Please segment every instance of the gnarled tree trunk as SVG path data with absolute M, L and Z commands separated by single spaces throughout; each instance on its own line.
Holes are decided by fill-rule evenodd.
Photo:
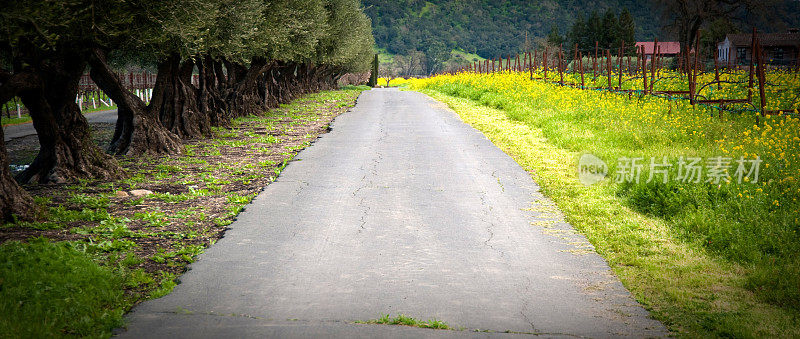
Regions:
M 225 99 L 225 92 L 227 88 L 227 81 L 223 72 L 221 62 L 215 61 L 208 55 L 198 59 L 197 64 L 199 72 L 198 101 L 198 109 L 208 115 L 213 126 L 227 126 L 232 118 L 228 105 Z
M 11 221 L 15 217 L 21 220 L 29 220 L 33 218 L 35 205 L 32 198 L 14 179 L 9 168 L 10 165 L 4 140 L 4 131 L 0 127 L 0 221 Z M 0 69 L 0 102 L 7 102 L 17 94 L 25 85 L 30 86 L 29 74 L 18 74 L 14 76 Z
M 292 75 L 291 70 L 293 66 L 289 64 L 279 64 L 270 74 L 273 85 L 271 88 L 270 95 L 272 98 L 273 106 L 275 107 L 283 103 L 289 102 L 293 96 L 291 92 L 291 86 Z
M 211 120 L 209 116 L 199 109 L 197 97 L 198 90 L 190 83 L 195 62 L 189 60 L 181 62 L 179 55 L 173 55 L 159 64 L 156 83 L 150 105 L 154 112 L 158 112 L 159 120 L 168 130 L 184 139 L 199 138 L 210 134 Z
M 111 70 L 106 61 L 106 57 L 103 51 L 96 49 L 90 59 L 91 76 L 100 89 L 118 104 L 118 117 L 114 135 L 107 150 L 113 154 L 130 156 L 147 155 L 173 154 L 181 152 L 181 142 L 179 137 L 165 128 L 158 120 L 158 116 L 137 96 L 123 86 L 118 76 Z
M 4 141 L 4 134 L 2 128 L 0 128 L 0 221 L 11 221 L 15 217 L 20 220 L 29 220 L 33 217 L 35 210 L 35 205 L 31 196 L 16 182 L 11 174 L 9 167 L 10 165 Z
M 105 154 L 92 140 L 88 123 L 75 102 L 80 78 L 87 63 L 77 56 L 64 53 L 50 62 L 43 62 L 37 65 L 32 74 L 35 74 L 32 86 L 17 93 L 29 110 L 40 141 L 40 152 L 27 169 L 17 175 L 16 180 L 22 183 L 62 183 L 81 178 L 114 179 L 122 176 L 122 171 L 116 160 Z
M 265 101 L 261 95 L 259 89 L 259 81 L 264 73 L 268 71 L 271 65 L 263 58 L 252 58 L 249 69 L 239 65 L 228 63 L 229 67 L 235 71 L 229 73 L 234 75 L 232 78 L 234 82 L 227 97 L 228 106 L 232 115 L 238 117 L 262 113 L 266 110 Z

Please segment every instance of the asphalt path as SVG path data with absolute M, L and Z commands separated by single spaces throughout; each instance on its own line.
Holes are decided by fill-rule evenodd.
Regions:
M 34 128 L 32 123 L 21 124 L 8 126 L 3 127 L 4 137 L 4 143 L 14 139 L 38 134 Z M 89 123 L 116 123 L 117 117 L 117 109 L 112 110 L 100 111 L 85 114 L 84 116 Z
M 128 327 L 119 334 L 130 337 L 468 337 L 542 335 L 546 337 L 656 337 L 668 335 L 662 324 L 652 319 L 631 296 L 588 242 L 568 225 L 525 170 L 446 107 L 420 93 L 390 89 L 374 89 L 363 93 L 353 109 L 337 118 L 330 131 L 303 152 L 239 216 L 221 240 L 201 254 L 170 295 L 138 305 L 127 317 Z M 387 314 L 404 314 L 421 320 L 438 319 L 459 330 L 434 330 L 397 326 L 356 324 Z

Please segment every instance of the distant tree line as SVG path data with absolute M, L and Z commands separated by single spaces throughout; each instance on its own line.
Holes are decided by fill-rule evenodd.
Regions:
M 448 50 L 459 49 L 488 58 L 525 51 L 525 34 L 532 41 L 539 42 L 555 29 L 566 47 L 577 42 L 583 49 L 589 44 L 593 50 L 595 40 L 603 46 L 615 46 L 617 41 L 651 41 L 655 38 L 690 43 L 699 29 L 706 29 L 708 24 L 720 18 L 726 18 L 744 30 L 754 25 L 765 31 L 785 31 L 786 27 L 800 27 L 800 0 L 743 0 L 739 1 L 721 0 L 706 1 L 696 0 L 605 0 L 589 1 L 555 0 L 532 1 L 524 0 L 363 0 L 366 14 L 372 18 L 376 45 L 392 54 L 407 55 L 415 51 L 430 57 L 434 43 L 440 43 Z M 623 32 L 622 37 L 603 36 L 597 28 L 601 26 L 612 27 L 611 14 Z M 571 34 L 576 22 L 584 22 L 580 30 L 586 34 Z M 589 41 L 573 41 L 573 35 Z M 633 39 L 630 32 L 628 27 L 633 27 Z M 619 12 L 626 8 L 630 13 Z
M 516 53 L 523 50 L 526 33 L 531 41 L 546 37 L 554 24 L 561 33 L 567 32 L 579 16 L 588 17 L 593 10 L 603 13 L 610 8 L 616 9 L 629 8 L 632 12 L 629 17 L 636 22 L 636 32 L 638 36 L 650 37 L 660 30 L 661 16 L 657 15 L 653 3 L 630 0 L 612 0 L 594 1 L 589 5 L 580 1 L 554 0 L 541 1 L 509 0 L 502 1 L 476 0 L 449 1 L 445 0 L 364 0 L 365 12 L 373 19 L 373 29 L 377 46 L 385 49 L 392 54 L 408 55 L 411 51 L 419 51 L 429 57 L 429 49 L 436 43 L 441 43 L 447 50 L 458 49 L 487 58 Z
M 586 20 L 579 14 L 565 37 L 559 34 L 557 26 L 553 26 L 547 37 L 547 42 L 551 45 L 556 46 L 564 44 L 565 49 L 571 50 L 577 45 L 580 51 L 594 51 L 596 46 L 602 49 L 617 49 L 623 45 L 626 46 L 626 51 L 630 52 L 634 51 L 636 25 L 630 12 L 625 8 L 620 13 L 618 17 L 612 9 L 607 10 L 602 17 L 595 10 Z
M 113 155 L 139 156 L 179 153 L 181 140 L 209 135 L 212 126 L 224 126 L 236 117 L 261 112 L 304 92 L 331 88 L 344 73 L 366 71 L 373 55 L 373 39 L 370 19 L 364 14 L 359 0 L 186 0 L 170 1 L 148 0 L 64 1 L 32 0 L 3 3 L 0 13 L 0 103 L 18 96 L 30 112 L 41 146 L 39 153 L 27 169 L 12 179 L 5 144 L 0 140 L 0 218 L 7 220 L 13 215 L 25 219 L 34 211 L 32 199 L 17 183 L 61 183 L 83 178 L 110 179 L 121 177 L 122 171 Z M 105 153 L 92 142 L 88 125 L 75 101 L 80 77 L 88 70 L 98 86 L 118 104 L 118 118 L 112 142 Z M 157 69 L 157 78 L 151 102 L 146 103 L 124 87 L 113 68 L 132 64 Z M 199 84 L 192 83 L 192 74 L 199 75 Z

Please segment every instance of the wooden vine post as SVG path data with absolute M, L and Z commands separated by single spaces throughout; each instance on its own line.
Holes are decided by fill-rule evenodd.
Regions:
M 720 90 L 721 90 L 721 84 L 720 80 L 719 71 L 718 58 L 716 57 L 715 56 L 714 61 L 715 77 L 715 81 L 717 84 L 717 89 Z
M 640 63 L 642 72 L 643 80 L 643 86 L 644 94 L 648 94 L 647 70 L 646 65 L 646 53 L 643 44 L 640 48 L 639 58 L 641 61 Z
M 608 89 L 611 90 L 613 89 L 612 84 L 612 73 L 611 58 L 611 54 L 610 50 L 606 50 L 606 55 L 607 73 L 607 77 Z
M 698 70 L 699 54 L 699 44 L 700 34 L 698 31 L 696 38 L 694 51 L 694 59 L 693 64 L 690 68 L 689 83 L 689 87 L 690 104 L 695 107 L 696 101 L 696 78 Z
M 765 92 L 765 86 L 766 84 L 765 73 L 763 55 L 762 47 L 759 39 L 756 36 L 756 48 L 755 52 L 757 56 L 757 76 L 759 84 L 760 106 L 761 117 L 765 116 L 766 99 Z
M 580 72 L 581 80 L 581 89 L 585 89 L 584 72 L 582 61 L 582 54 L 583 53 L 579 52 L 579 60 L 578 58 Z
M 559 46 L 558 61 L 558 68 L 560 79 L 560 83 L 563 87 L 564 83 L 563 68 L 563 46 L 561 45 Z
M 618 55 L 618 89 L 622 90 L 622 78 L 623 70 L 624 48 L 625 46 L 624 41 L 621 44 L 620 51 Z
M 655 75 L 657 60 L 657 55 L 656 51 L 658 44 L 658 40 L 656 37 L 654 40 L 653 53 L 651 59 L 651 69 L 650 88 L 649 93 L 653 93 L 654 88 L 654 84 L 656 80 Z
M 692 64 L 691 59 L 691 49 L 688 45 L 686 49 L 687 51 L 687 75 L 689 90 L 689 94 L 690 104 L 694 107 L 694 85 L 693 81 L 694 67 L 690 66 Z
M 596 42 L 595 55 L 593 61 L 593 77 L 596 78 L 597 78 L 597 63 L 599 46 L 599 42 L 597 40 Z

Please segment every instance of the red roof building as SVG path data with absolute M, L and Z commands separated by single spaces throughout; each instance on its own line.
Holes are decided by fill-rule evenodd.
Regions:
M 677 56 L 681 51 L 681 46 L 679 42 L 658 42 L 658 51 L 655 50 L 655 42 L 651 41 L 647 41 L 643 42 L 636 42 L 636 49 L 642 48 L 639 46 L 644 46 L 644 51 L 648 58 L 648 59 L 656 52 L 666 57 Z

